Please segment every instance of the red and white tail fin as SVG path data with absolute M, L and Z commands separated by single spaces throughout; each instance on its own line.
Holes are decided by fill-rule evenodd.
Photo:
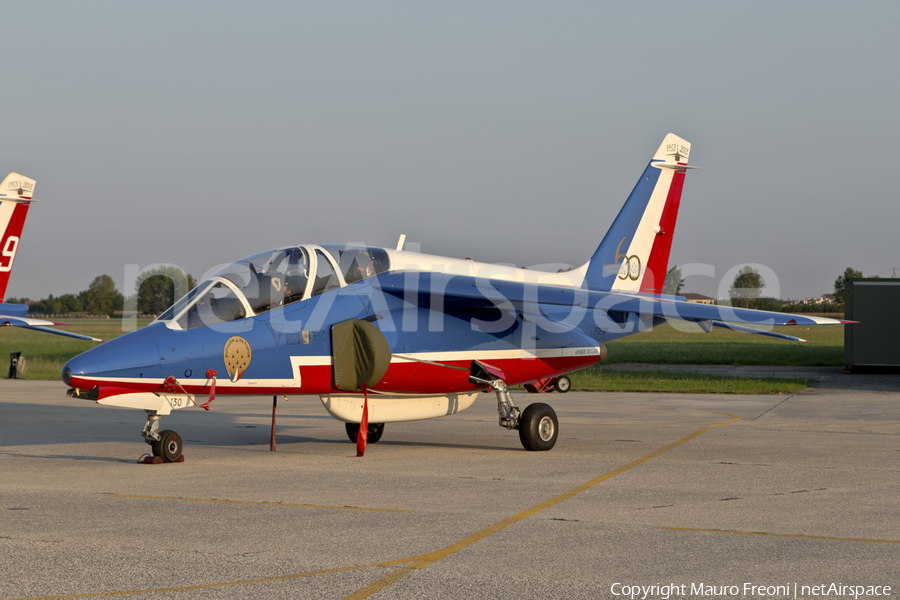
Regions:
M 0 301 L 4 298 L 10 274 L 13 268 L 24 224 L 35 186 L 35 180 L 28 178 L 16 173 L 10 173 L 0 185 L 0 230 L 2 234 L 0 241 Z
M 665 138 L 647 166 L 620 212 L 587 266 L 583 287 L 593 290 L 660 293 L 663 286 L 677 217 L 685 171 L 694 168 L 687 165 L 691 144 L 670 132 Z

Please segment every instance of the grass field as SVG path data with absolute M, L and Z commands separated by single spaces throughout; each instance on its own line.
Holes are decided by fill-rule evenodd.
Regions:
M 644 371 L 622 371 L 594 369 L 587 369 L 571 375 L 572 389 L 581 391 L 686 393 L 749 394 L 772 394 L 797 393 L 810 386 L 815 381 L 810 379 L 782 378 L 752 378 L 723 376 L 694 373 L 676 373 L 650 370 Z
M 747 365 L 835 366 L 843 365 L 843 326 L 803 327 L 778 327 L 776 331 L 808 339 L 809 343 L 789 342 L 717 329 L 707 334 L 680 331 L 668 325 L 662 325 L 648 332 L 608 344 L 609 356 L 605 364 L 629 363 Z M 689 393 L 794 393 L 810 384 L 807 380 L 782 380 L 735 378 L 709 375 L 670 373 L 650 370 L 639 372 L 615 372 L 599 367 L 585 370 L 571 376 L 575 390 L 680 392 Z M 9 351 L 23 351 L 27 362 L 26 379 L 55 380 L 67 360 L 98 344 L 10 327 L 0 329 L 0 377 L 5 376 L 9 366 L 5 360 Z M 120 321 L 115 319 L 77 319 L 62 329 L 110 340 L 123 334 Z M 150 321 L 146 319 L 138 321 L 138 326 L 145 326 Z
M 776 327 L 773 331 L 806 339 L 808 343 L 793 342 L 723 330 L 718 328 L 709 333 L 678 331 L 667 323 L 648 332 L 607 344 L 609 353 L 605 364 L 628 363 L 748 365 L 829 366 L 839 366 L 843 364 L 844 326 L 792 327 Z
M 0 377 L 6 377 L 9 368 L 8 357 L 10 351 L 22 351 L 26 360 L 25 378 L 36 380 L 58 380 L 63 366 L 71 358 L 88 349 L 100 344 L 13 327 L 3 327 L 0 332 Z M 117 319 L 72 319 L 69 325 L 56 327 L 59 329 L 92 336 L 107 340 L 123 334 L 121 321 Z M 141 327 L 149 323 L 150 319 L 140 319 L 137 326 Z

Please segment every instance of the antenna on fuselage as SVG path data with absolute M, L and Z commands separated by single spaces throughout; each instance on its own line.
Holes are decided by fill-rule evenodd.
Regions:
M 401 234 L 399 238 L 399 239 L 396 250 L 398 251 L 402 251 L 403 249 L 404 243 L 405 245 L 406 234 Z

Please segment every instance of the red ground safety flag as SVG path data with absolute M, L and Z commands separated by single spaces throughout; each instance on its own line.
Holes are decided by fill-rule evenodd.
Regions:
M 362 389 L 365 395 L 364 402 L 363 412 L 357 439 L 357 457 L 361 457 L 364 455 L 367 438 L 368 420 L 367 391 L 366 386 L 363 384 Z
M 209 396 L 209 400 L 199 407 L 206 409 L 204 410 L 209 410 L 209 405 L 215 398 L 216 381 L 217 373 L 214 369 L 209 369 L 206 374 L 207 378 L 212 380 Z

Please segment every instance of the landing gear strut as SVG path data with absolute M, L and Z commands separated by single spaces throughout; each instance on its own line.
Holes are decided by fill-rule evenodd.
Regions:
M 181 438 L 175 431 L 169 430 L 158 431 L 160 418 L 156 411 L 146 411 L 148 414 L 148 418 L 142 432 L 143 439 L 151 446 L 152 450 L 153 456 L 161 458 L 163 462 L 178 462 L 182 456 L 183 446 L 183 442 Z
M 533 451 L 544 451 L 552 449 L 557 441 L 559 428 L 557 416 L 549 405 L 542 403 L 531 404 L 522 412 L 514 405 L 506 384 L 503 380 L 489 377 L 482 365 L 475 361 L 475 365 L 481 368 L 476 374 L 470 375 L 471 382 L 488 386 L 497 394 L 499 425 L 509 430 L 518 430 L 521 443 L 526 450 Z
M 495 379 L 490 381 L 490 385 L 497 395 L 498 403 L 499 425 L 511 430 L 518 429 L 521 416 L 521 412 L 513 403 L 506 384 L 501 380 Z

